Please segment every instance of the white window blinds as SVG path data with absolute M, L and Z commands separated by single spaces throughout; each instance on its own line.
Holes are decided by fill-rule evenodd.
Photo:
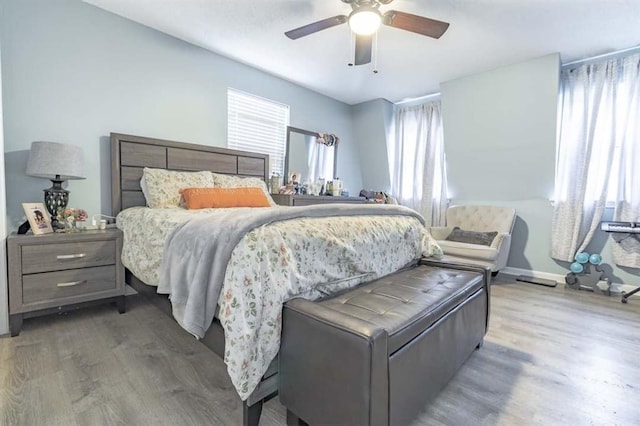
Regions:
M 228 88 L 228 148 L 256 152 L 270 155 L 270 171 L 283 175 L 287 127 L 289 123 L 289 106 L 233 89 Z

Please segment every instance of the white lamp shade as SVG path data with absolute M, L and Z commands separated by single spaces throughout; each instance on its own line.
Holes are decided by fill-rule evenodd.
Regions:
M 27 175 L 55 180 L 58 175 L 60 180 L 84 179 L 84 160 L 82 148 L 74 145 L 65 144 L 53 142 L 32 142 L 26 169 Z

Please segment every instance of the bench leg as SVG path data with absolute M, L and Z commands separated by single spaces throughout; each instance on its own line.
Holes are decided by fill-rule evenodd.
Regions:
M 286 421 L 287 425 L 288 426 L 308 426 L 308 424 L 301 419 L 292 412 L 291 411 L 287 409 Z
M 484 344 L 484 337 L 478 344 L 476 347 L 477 350 L 481 349 Z
M 243 402 L 243 426 L 258 426 L 263 406 L 263 402 L 262 400 L 250 406 L 245 402 Z

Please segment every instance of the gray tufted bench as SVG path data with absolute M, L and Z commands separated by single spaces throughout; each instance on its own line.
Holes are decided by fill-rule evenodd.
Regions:
M 428 401 L 440 391 L 474 350 L 481 345 L 488 325 L 490 269 L 422 260 L 418 266 L 374 281 L 329 298 L 314 302 L 295 298 L 284 305 L 279 368 L 279 399 L 287 409 L 288 424 L 400 425 L 410 423 Z

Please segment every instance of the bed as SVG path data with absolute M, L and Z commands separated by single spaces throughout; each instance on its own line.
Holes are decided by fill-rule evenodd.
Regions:
M 119 215 L 119 227 L 125 231 L 125 254 L 127 250 L 127 240 L 144 239 L 142 229 L 159 229 L 166 220 L 153 215 L 167 215 L 167 211 L 157 212 L 144 207 L 147 201 L 140 185 L 144 167 L 177 171 L 196 172 L 206 171 L 225 176 L 235 176 L 257 178 L 266 181 L 268 174 L 268 156 L 260 154 L 114 133 L 111 137 L 112 153 L 112 197 L 113 215 Z M 211 327 L 204 329 L 191 329 L 185 325 L 184 314 L 176 313 L 178 301 L 175 288 L 172 294 L 174 302 L 173 313 L 180 324 L 226 361 L 233 384 L 244 402 L 244 424 L 257 424 L 263 401 L 277 394 L 277 360 L 269 362 L 277 350 L 269 352 L 260 347 L 245 358 L 254 358 L 253 354 L 267 352 L 257 363 L 261 369 L 257 370 L 250 366 L 247 374 L 255 376 L 249 379 L 250 384 L 237 383 L 239 373 L 232 369 L 236 359 L 228 354 L 233 351 L 238 339 L 243 340 L 243 335 L 228 334 L 238 327 L 229 319 L 235 315 L 229 313 L 229 304 L 224 300 L 234 301 L 241 292 L 245 293 L 242 278 L 233 279 L 230 267 L 224 277 L 226 289 L 220 293 L 218 304 L 220 308 L 215 317 L 211 314 Z M 355 230 L 364 225 L 350 221 L 360 220 L 359 211 L 367 206 L 347 206 L 345 212 L 333 213 L 337 206 L 316 206 L 307 208 L 276 207 L 258 210 L 266 219 L 259 228 L 266 231 L 257 236 L 247 233 L 229 255 L 231 260 L 238 259 L 238 252 L 245 250 L 245 259 L 267 250 L 268 247 L 251 246 L 241 247 L 247 241 L 259 244 L 271 244 L 270 233 L 287 225 L 286 229 L 278 231 L 284 234 L 295 234 L 294 223 L 302 229 L 324 229 L 332 226 L 329 216 L 339 216 Z M 380 249 L 380 259 L 373 253 L 365 253 L 367 249 L 361 249 L 360 262 L 371 262 L 366 267 L 376 272 L 372 276 L 357 275 L 356 279 L 344 279 L 337 275 L 331 285 L 330 292 L 353 286 L 409 265 L 411 260 L 416 260 L 416 246 L 422 247 L 424 235 L 420 223 L 416 226 L 417 219 L 412 212 L 400 217 L 400 208 L 389 208 L 388 214 L 383 207 L 375 213 L 379 221 L 389 221 L 392 217 L 401 222 L 398 226 L 405 231 L 391 230 L 387 231 L 395 238 L 407 241 L 405 248 L 403 241 L 398 242 L 398 255 L 393 249 L 386 253 Z M 234 227 L 255 216 L 254 212 L 234 211 L 231 215 L 228 209 L 215 209 L 211 212 L 202 211 L 194 212 L 196 219 L 183 209 L 176 212 L 179 217 L 174 225 L 175 230 L 167 228 L 159 239 L 170 247 L 180 234 L 192 229 L 188 241 L 200 239 L 199 244 L 207 244 L 211 238 L 200 236 L 205 234 L 200 227 L 220 226 L 218 222 L 226 215 L 226 220 L 236 220 Z M 172 307 L 165 296 L 157 297 L 155 284 L 161 290 L 173 281 L 177 282 L 191 267 L 188 263 L 184 268 L 183 275 L 177 274 L 179 266 L 171 262 L 171 254 L 176 250 L 169 250 L 164 254 L 154 255 L 162 257 L 163 263 L 156 277 L 132 266 L 127 270 L 126 279 L 136 290 L 150 298 L 167 313 L 172 313 Z M 280 307 L 286 295 L 285 291 L 269 300 L 266 296 L 258 296 L 263 305 L 275 305 L 270 310 L 271 314 L 279 317 Z M 279 344 L 279 324 L 275 324 L 269 333 L 278 335 L 273 340 Z M 265 324 L 277 323 L 276 318 L 266 316 L 260 320 Z M 225 348 L 224 326 L 228 336 L 232 336 L 232 344 Z M 285 280 L 276 274 L 262 275 L 277 282 Z M 148 226 L 144 227 L 132 220 L 139 215 Z M 225 261 L 210 262 L 214 270 L 218 264 L 224 264 L 223 273 L 227 267 Z M 292 215 L 293 221 L 284 222 L 278 217 Z M 207 235 L 217 234 L 217 228 L 207 228 Z M 291 269 L 283 268 L 285 275 L 296 273 Z M 299 270 L 301 277 L 314 274 Z M 278 216 L 277 223 L 271 223 L 272 216 Z M 312 294 L 312 298 L 319 298 L 321 294 Z M 366 226 L 375 226 L 375 224 L 366 222 Z M 307 214 L 319 216 L 306 218 Z M 248 267 L 258 262 L 250 261 Z M 234 288 L 237 293 L 229 295 Z M 256 328 L 265 328 L 259 323 Z M 153 254 L 144 255 L 152 259 Z M 296 214 L 304 217 L 293 218 Z M 185 256 L 175 256 L 179 260 Z M 370 220 L 364 216 L 361 220 Z M 304 240 L 299 246 L 305 246 Z M 246 369 L 243 361 L 242 369 Z M 256 371 L 260 372 L 256 379 Z

